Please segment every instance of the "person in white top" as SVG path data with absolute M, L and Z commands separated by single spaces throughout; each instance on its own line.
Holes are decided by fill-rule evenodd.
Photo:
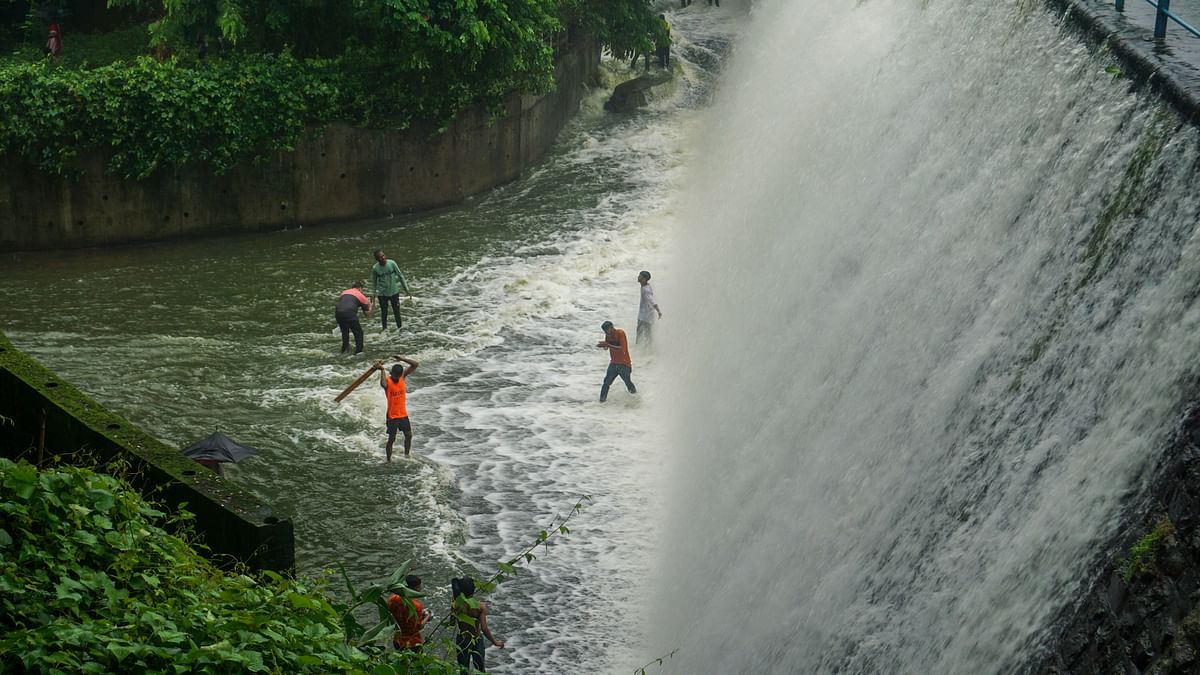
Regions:
M 662 318 L 662 313 L 656 301 L 653 290 L 649 282 L 651 275 L 649 271 L 641 271 L 638 276 L 638 281 L 641 286 L 641 296 L 637 322 L 635 344 L 650 346 L 652 327 L 656 320 Z

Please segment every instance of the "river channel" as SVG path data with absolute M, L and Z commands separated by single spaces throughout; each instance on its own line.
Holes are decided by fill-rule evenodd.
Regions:
M 488 653 L 494 672 L 627 672 L 652 659 L 638 637 L 658 518 L 662 458 L 662 354 L 634 350 L 636 398 L 617 386 L 606 405 L 596 399 L 608 356 L 594 346 L 609 318 L 633 335 L 639 295 L 638 270 L 650 269 L 665 317 L 659 329 L 666 335 L 687 330 L 672 312 L 671 242 L 677 193 L 687 163 L 689 133 L 702 123 L 716 52 L 740 21 L 732 10 L 704 11 L 694 6 L 674 23 L 682 59 L 675 89 L 638 114 L 610 115 L 602 110 L 607 88 L 595 91 L 545 162 L 515 183 L 436 213 L 363 223 L 99 250 L 7 255 L 0 261 L 0 328 L 24 350 L 94 398 L 168 443 L 182 446 L 217 429 L 262 451 L 228 471 L 228 479 L 294 516 L 299 570 L 312 576 L 341 562 L 359 584 L 383 578 L 407 559 L 424 579 L 435 609 L 444 610 L 451 576 L 487 577 L 586 494 L 593 500 L 525 571 L 490 596 L 493 629 L 509 648 Z M 377 246 L 398 261 L 413 288 L 401 331 L 381 332 L 378 314 L 366 320 L 366 354 L 340 355 L 332 308 L 339 292 L 367 274 Z M 402 353 L 421 362 L 409 383 L 409 407 L 415 434 L 413 459 L 384 463 L 384 398 L 372 380 L 338 405 L 332 398 L 374 360 Z M 607 62 L 607 78 L 629 77 L 624 65 Z

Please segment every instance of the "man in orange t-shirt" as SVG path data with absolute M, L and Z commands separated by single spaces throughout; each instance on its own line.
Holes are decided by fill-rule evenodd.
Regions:
M 393 636 L 393 646 L 398 650 L 422 651 L 423 643 L 423 637 L 420 632 L 432 614 L 430 610 L 423 608 L 421 601 L 416 598 L 405 599 L 399 595 L 393 594 L 387 599 L 387 606 L 396 624 L 397 628 Z M 422 581 L 417 575 L 407 575 L 404 584 L 410 589 L 416 592 L 421 592 Z
M 390 372 L 390 378 L 384 371 L 384 361 L 377 362 L 374 367 L 380 370 L 380 384 L 385 394 L 387 402 L 386 420 L 388 436 L 386 448 L 386 462 L 392 462 L 393 446 L 397 431 L 403 432 L 404 438 L 404 449 L 406 458 L 411 454 L 412 431 L 406 406 L 406 379 L 419 365 L 417 361 L 397 355 L 396 358 L 409 366 L 406 368 L 400 364 L 393 365 Z
M 636 394 L 637 390 L 631 379 L 632 365 L 626 336 L 623 330 L 615 328 L 611 321 L 605 321 L 602 325 L 602 329 L 605 333 L 605 340 L 597 343 L 598 348 L 610 350 L 610 363 L 602 387 L 600 395 L 600 401 L 605 403 L 611 384 L 619 376 L 624 382 L 630 394 Z

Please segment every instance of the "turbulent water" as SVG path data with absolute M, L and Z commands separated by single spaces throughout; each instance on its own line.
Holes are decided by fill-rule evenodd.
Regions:
M 1188 400 L 1200 352 L 1197 132 L 1110 72 L 1111 57 L 1090 52 L 1036 3 L 878 0 L 862 3 L 775 2 L 758 3 L 698 141 L 700 161 L 683 189 L 675 303 L 692 327 L 672 351 L 673 453 L 653 652 L 670 653 L 668 672 L 836 672 L 973 673 L 1018 671 L 1044 643 L 1053 615 L 1079 596 L 1086 571 L 1127 506 L 1142 498 L 1150 470 Z
M 608 90 L 596 90 L 546 161 L 516 183 L 436 214 L 370 223 L 106 250 L 4 256 L 0 263 L 0 326 L 16 344 L 92 396 L 166 441 L 181 446 L 218 429 L 262 453 L 228 470 L 230 480 L 294 515 L 300 571 L 311 575 L 341 561 L 358 584 L 383 578 L 409 558 L 432 594 L 433 609 L 445 610 L 449 578 L 465 573 L 484 579 L 587 494 L 593 500 L 518 577 L 489 596 L 494 631 L 509 647 L 488 652 L 493 672 L 629 672 L 649 659 L 639 608 L 645 606 L 662 481 L 663 423 L 669 407 L 656 354 L 634 349 L 635 399 L 618 386 L 604 406 L 596 400 L 609 357 L 595 347 L 606 319 L 634 334 L 640 269 L 651 269 L 667 325 L 687 319 L 674 311 L 670 253 L 675 201 L 683 176 L 688 137 L 702 112 L 719 49 L 739 23 L 738 11 L 694 8 L 676 30 L 682 46 L 698 63 L 681 62 L 679 83 L 638 114 L 609 115 L 600 108 Z M 396 259 L 414 287 L 414 300 L 403 305 L 404 329 L 381 334 L 377 315 L 366 322 L 366 358 L 341 356 L 333 320 L 333 300 L 355 279 L 367 276 L 375 246 Z M 373 361 L 400 352 L 422 364 L 409 381 L 409 405 L 415 436 L 413 460 L 384 464 L 384 402 L 376 384 L 368 383 L 339 405 L 332 398 Z M 626 63 L 604 65 L 609 80 L 631 77 Z
M 109 250 L 13 256 L 0 260 L 0 327 L 21 347 L 97 399 L 171 443 L 183 444 L 218 429 L 263 451 L 230 471 L 230 480 L 295 515 L 299 565 L 309 575 L 342 561 L 359 584 L 382 577 L 410 558 L 442 609 L 451 575 L 486 576 L 586 494 L 595 499 L 527 570 L 489 597 L 495 631 L 510 647 L 488 652 L 494 672 L 627 672 L 663 654 L 662 671 L 679 673 L 1018 672 L 1044 643 L 1052 618 L 1082 592 L 1085 572 L 1126 507 L 1143 498 L 1148 475 L 1191 391 L 1200 344 L 1197 133 L 1118 76 L 1034 1 L 876 0 L 858 3 L 728 0 L 668 11 L 681 58 L 678 84 L 636 115 L 606 115 L 597 91 L 544 164 L 512 185 L 436 214 L 356 225 Z M 366 273 L 377 245 L 398 260 L 416 289 L 400 334 L 367 321 L 367 359 L 338 356 L 331 309 L 336 293 Z M 595 401 L 607 357 L 593 347 L 607 318 L 633 333 L 640 269 L 650 269 L 664 314 L 654 351 L 634 350 L 636 398 L 617 387 L 606 405 Z M 370 383 L 338 405 L 331 398 L 374 360 L 397 352 L 422 362 L 409 384 L 416 458 L 384 465 L 383 398 Z M 731 40 L 736 54 L 712 80 Z

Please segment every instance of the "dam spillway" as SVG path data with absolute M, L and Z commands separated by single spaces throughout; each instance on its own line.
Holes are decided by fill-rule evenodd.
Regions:
M 6 257 L 0 263 L 4 329 L 17 345 L 103 403 L 174 445 L 221 427 L 263 452 L 231 470 L 230 481 L 296 516 L 297 566 L 310 574 L 341 561 L 357 583 L 384 577 L 408 557 L 442 607 L 450 576 L 483 575 L 583 493 L 595 497 L 566 538 L 488 600 L 495 628 L 510 646 L 488 656 L 495 672 L 625 672 L 675 649 L 664 672 L 1011 672 L 1028 667 L 1059 616 L 1087 590 L 1088 572 L 1128 514 L 1140 508 L 1178 420 L 1193 399 L 1197 348 L 1196 133 L 1167 106 L 1111 73 L 1112 57 L 1094 50 L 1038 3 L 1004 2 L 987 6 L 874 0 L 851 7 L 774 0 L 747 5 L 726 0 L 719 11 L 700 3 L 667 13 L 679 40 L 680 82 L 674 93 L 634 115 L 605 116 L 594 94 L 545 163 L 518 182 L 441 212 L 355 224 L 142 247 Z M 411 384 L 416 460 L 388 468 L 382 464 L 382 400 L 367 386 L 339 406 L 330 401 L 366 364 L 338 354 L 330 306 L 339 291 L 365 272 L 378 245 L 399 261 L 416 290 L 400 334 L 366 323 L 368 359 L 403 351 L 423 364 Z M 651 269 L 664 314 L 654 353 L 634 353 L 638 398 L 617 391 L 603 408 L 594 402 L 605 360 L 593 347 L 604 319 L 633 331 L 639 269 Z M 729 42 L 736 45 L 723 73 L 714 72 Z
M 678 262 L 692 329 L 673 354 L 675 424 L 661 592 L 655 603 L 661 653 L 677 648 L 671 672 L 1012 672 L 1027 668 L 1050 637 L 1053 620 L 1090 588 L 1089 573 L 1130 510 L 1144 507 L 1154 469 L 1195 394 L 1197 342 L 1197 134 L 1170 107 L 1113 76 L 1113 54 L 1093 50 L 1038 3 L 882 2 L 837 7 L 815 3 L 760 2 L 724 76 L 696 154 L 701 158 L 683 198 Z

